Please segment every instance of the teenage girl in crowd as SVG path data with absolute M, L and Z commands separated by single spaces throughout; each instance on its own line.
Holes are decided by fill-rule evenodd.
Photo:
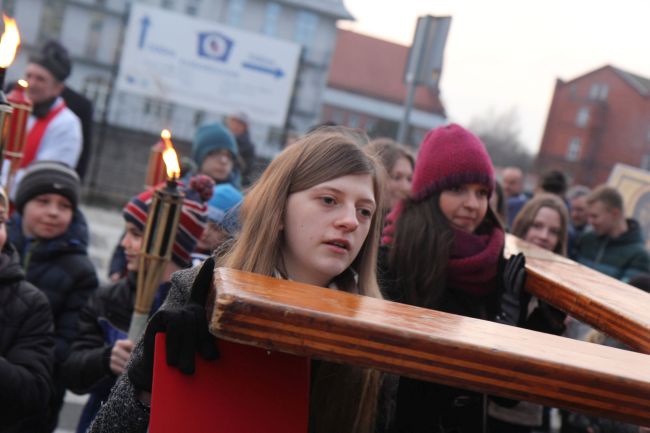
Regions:
M 406 197 L 410 193 L 415 162 L 412 154 L 405 148 L 393 140 L 386 138 L 379 138 L 370 142 L 367 147 L 367 151 L 381 162 L 387 174 L 385 185 L 386 185 L 386 191 L 384 203 L 384 211 L 387 213 L 402 199 Z
M 381 283 L 386 295 L 394 300 L 421 307 L 514 325 L 522 325 L 521 297 L 525 276 L 523 256 L 515 256 L 507 262 L 503 261 L 504 231 L 488 202 L 495 184 L 493 166 L 482 142 L 473 134 L 458 125 L 453 124 L 430 131 L 422 143 L 416 163 L 411 194 L 394 208 L 387 218 L 388 224 L 384 232 L 381 260 Z M 447 386 L 401 377 L 397 391 L 394 431 L 407 433 L 432 432 L 474 433 L 484 431 L 485 395 Z
M 240 235 L 226 255 L 220 257 L 218 265 L 378 298 L 380 294 L 376 279 L 376 260 L 380 226 L 379 218 L 381 206 L 380 172 L 374 161 L 347 135 L 333 130 L 318 130 L 304 137 L 281 153 L 270 165 L 246 197 L 241 210 L 242 228 Z M 209 258 L 200 270 L 181 271 L 172 276 L 172 285 L 165 304 L 152 318 L 144 337 L 135 348 L 126 374 L 119 379 L 107 403 L 103 406 L 91 428 L 91 432 L 146 432 L 149 415 L 147 407 L 151 388 L 153 337 L 157 331 L 179 326 L 191 333 L 198 328 L 202 331 L 196 343 L 197 350 L 206 358 L 215 358 L 217 354 L 213 338 L 209 335 L 204 310 L 205 297 L 212 277 L 214 262 Z M 378 378 L 374 371 L 324 362 L 315 362 L 312 369 L 310 432 L 373 432 Z M 176 360 L 182 371 L 191 374 L 194 370 L 194 350 L 185 358 Z M 180 343 L 170 340 L 168 333 L 167 346 L 173 354 Z
M 524 205 L 513 222 L 512 234 L 541 248 L 566 257 L 568 240 L 568 212 L 565 204 L 558 195 L 547 193 L 538 193 Z M 488 408 L 490 431 L 509 433 L 529 433 L 535 428 L 542 430 L 543 420 L 543 406 L 533 403 L 522 401 L 511 407 L 500 405 L 494 401 L 490 401 Z M 553 334 L 561 334 L 564 330 L 564 324 L 565 314 L 551 306 L 532 297 L 528 305 L 528 310 L 533 312 L 526 318 L 526 326 Z

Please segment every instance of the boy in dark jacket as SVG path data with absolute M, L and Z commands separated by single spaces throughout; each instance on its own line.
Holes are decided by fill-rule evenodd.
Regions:
M 0 187 L 0 428 L 1 432 L 32 432 L 41 430 L 40 424 L 47 411 L 49 399 L 53 391 L 52 375 L 54 360 L 54 343 L 52 314 L 46 295 L 24 280 L 24 273 L 20 266 L 17 253 L 10 243 L 6 242 L 7 234 L 5 225 L 8 207 L 8 202 L 4 191 Z
M 20 256 L 20 262 L 25 272 L 27 280 L 43 292 L 48 298 L 54 318 L 55 348 L 54 378 L 56 387 L 56 396 L 52 399 L 49 417 L 50 431 L 55 427 L 65 390 L 59 379 L 58 368 L 67 356 L 70 345 L 75 335 L 79 311 L 98 284 L 95 270 L 87 254 L 88 230 L 84 216 L 78 208 L 80 192 L 80 181 L 75 171 L 63 164 L 51 161 L 37 161 L 28 168 L 16 192 L 15 203 L 16 212 L 12 215 L 8 238 L 16 248 Z
M 80 313 L 77 336 L 72 345 L 71 352 L 62 369 L 66 386 L 77 394 L 90 393 L 90 397 L 82 413 L 77 429 L 79 433 L 85 432 L 108 395 L 118 376 L 123 373 L 131 355 L 134 345 L 127 337 L 135 301 L 137 276 L 140 265 L 139 258 L 147 214 L 151 203 L 152 191 L 146 191 L 128 201 L 123 210 L 125 233 L 120 244 L 125 250 L 128 273 L 127 277 L 98 289 L 90 298 Z M 171 272 L 191 266 L 191 253 L 202 234 L 207 220 L 207 207 L 203 202 L 211 197 L 213 182 L 206 176 L 197 176 L 191 180 L 181 211 L 178 231 L 175 237 L 171 263 L 167 264 L 152 306 L 152 315 L 162 303 L 169 289 Z

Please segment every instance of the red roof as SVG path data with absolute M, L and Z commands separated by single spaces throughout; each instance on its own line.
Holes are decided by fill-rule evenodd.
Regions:
M 403 74 L 408 56 L 409 47 L 345 30 L 337 29 L 337 40 L 330 68 L 328 80 L 329 87 L 354 93 L 398 104 L 402 104 L 406 98 L 407 89 L 403 81 Z M 421 85 L 416 91 L 414 104 L 416 108 L 428 112 L 438 113 L 445 116 L 445 111 L 436 93 Z

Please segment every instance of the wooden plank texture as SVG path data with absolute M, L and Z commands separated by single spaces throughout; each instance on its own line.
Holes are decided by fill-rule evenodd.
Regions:
M 521 399 L 650 426 L 650 356 L 478 320 L 340 292 L 223 268 L 215 269 L 214 288 L 211 295 L 212 311 L 210 330 L 217 337 L 278 351 L 355 365 L 372 367 L 383 371 L 508 397 Z
M 527 280 L 526 287 L 529 292 L 546 301 L 586 323 L 627 344 L 634 349 L 643 353 L 650 353 L 650 294 L 561 256 L 557 255 L 508 234 L 506 241 L 505 256 L 522 251 L 526 257 Z

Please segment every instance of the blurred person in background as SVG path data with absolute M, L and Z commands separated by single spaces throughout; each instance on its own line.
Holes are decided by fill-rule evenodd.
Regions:
M 386 186 L 386 196 L 384 213 L 388 213 L 396 203 L 410 194 L 411 187 L 415 162 L 411 153 L 404 147 L 391 139 L 385 138 L 380 138 L 371 141 L 366 148 L 369 153 L 377 158 L 382 164 L 387 173 Z

